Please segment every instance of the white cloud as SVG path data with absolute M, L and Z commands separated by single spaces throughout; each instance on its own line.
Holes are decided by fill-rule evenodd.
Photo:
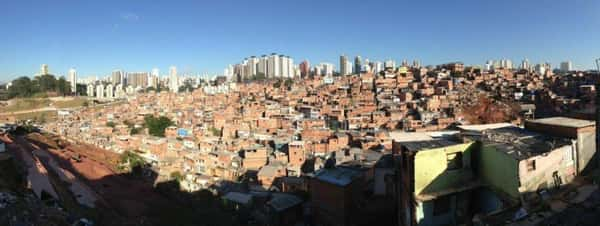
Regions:
M 129 21 L 138 21 L 140 18 L 137 14 L 129 12 L 125 13 L 121 13 L 120 17 L 122 20 Z

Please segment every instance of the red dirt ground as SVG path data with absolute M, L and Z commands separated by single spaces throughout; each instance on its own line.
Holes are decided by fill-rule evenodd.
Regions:
M 118 154 L 89 145 L 85 144 L 71 144 L 60 142 L 66 145 L 61 149 L 48 148 L 49 152 L 54 156 L 60 166 L 72 172 L 83 181 L 85 181 L 100 197 L 96 204 L 98 208 L 113 212 L 123 219 L 115 219 L 121 225 L 124 221 L 126 225 L 139 225 L 143 221 L 145 222 L 152 221 L 152 216 L 147 216 L 148 207 L 153 206 L 165 206 L 173 205 L 173 203 L 153 190 L 152 184 L 139 180 L 130 178 L 115 170 L 119 158 Z M 54 146 L 52 140 L 47 137 L 37 134 L 33 134 L 27 138 L 39 144 L 49 144 L 49 146 Z M 74 161 L 71 157 L 81 155 L 81 162 Z

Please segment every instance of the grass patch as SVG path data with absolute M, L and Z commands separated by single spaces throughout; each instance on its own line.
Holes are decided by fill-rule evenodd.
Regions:
M 54 120 L 58 119 L 57 118 L 57 112 L 55 111 L 42 111 L 40 112 L 35 112 L 18 114 L 14 114 L 16 120 L 32 120 L 38 122 L 46 122 Z
M 48 99 L 22 98 L 20 99 L 14 99 L 12 104 L 8 106 L 2 108 L 3 113 L 4 112 L 9 112 L 22 111 L 35 109 L 40 108 L 48 107 L 51 101 Z
M 87 102 L 88 101 L 84 98 L 75 98 L 71 100 L 61 101 L 57 101 L 53 102 L 53 106 L 54 106 L 57 108 L 70 108 L 79 107 L 83 106 L 85 102 Z

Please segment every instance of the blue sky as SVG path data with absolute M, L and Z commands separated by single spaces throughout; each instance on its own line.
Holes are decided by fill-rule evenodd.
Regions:
M 179 72 L 200 73 L 221 73 L 225 65 L 236 63 L 248 56 L 276 52 L 292 56 L 297 63 L 308 58 L 312 64 L 325 61 L 337 64 L 339 54 L 358 55 L 374 60 L 395 59 L 420 59 L 425 65 L 460 60 L 468 64 L 481 64 L 488 59 L 511 58 L 516 64 L 526 57 L 535 63 L 548 61 L 555 65 L 570 58 L 578 69 L 593 67 L 593 59 L 600 57 L 600 0 L 508 0 L 502 1 L 468 0 L 437 1 L 429 0 L 412 1 L 396 0 L 383 1 L 333 0 L 316 0 L 190 1 L 106 0 L 100 1 L 68 0 L 0 0 L 0 82 L 24 75 L 34 75 L 43 63 L 49 64 L 51 73 L 64 75 L 70 67 L 76 67 L 80 76 L 94 75 L 103 76 L 118 68 L 128 71 L 148 71 L 157 66 L 164 75 L 170 65 L 176 65 Z

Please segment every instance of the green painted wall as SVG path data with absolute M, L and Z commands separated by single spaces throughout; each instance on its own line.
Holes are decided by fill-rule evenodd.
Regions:
M 483 144 L 482 147 L 478 164 L 479 169 L 478 170 L 481 180 L 485 183 L 489 185 L 494 189 L 505 193 L 513 198 L 518 199 L 519 195 L 518 187 L 519 187 L 518 165 L 518 161 L 502 151 L 497 151 L 493 144 Z
M 471 143 L 458 144 L 441 148 L 418 151 L 414 159 L 415 172 L 414 176 L 415 184 L 415 194 L 427 193 L 440 191 L 454 186 L 458 186 L 473 179 L 473 172 L 471 168 L 471 159 L 472 153 L 475 149 L 475 145 L 472 141 Z M 447 170 L 447 153 L 453 153 L 456 152 L 462 152 L 463 165 L 463 169 Z

